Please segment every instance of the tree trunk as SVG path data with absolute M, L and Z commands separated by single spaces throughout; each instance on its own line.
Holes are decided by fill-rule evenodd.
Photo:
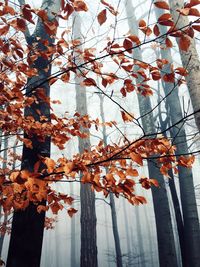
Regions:
M 12 228 L 7 261 L 7 267 L 39 267 L 40 263 L 43 235 L 45 213 L 43 212 L 39 214 L 37 211 L 37 206 L 30 202 L 30 205 L 24 210 L 15 211 L 13 217 Z M 35 95 L 39 103 L 34 103 L 29 107 L 25 107 L 25 117 L 30 115 L 33 116 L 36 121 L 40 121 L 40 116 L 38 115 L 38 111 L 50 121 L 50 112 L 49 105 L 37 97 L 37 96 L 32 90 L 32 85 L 35 86 L 45 80 L 51 74 L 51 65 L 48 64 L 52 58 L 46 59 L 39 57 L 31 67 L 38 68 L 38 75 L 28 80 L 28 88 L 26 91 L 26 95 Z M 45 137 L 45 141 L 43 142 L 38 141 L 36 135 L 31 138 L 25 134 L 24 137 L 32 140 L 33 149 L 30 149 L 23 145 L 22 164 L 22 169 L 26 169 L 32 172 L 35 164 L 39 159 L 39 156 L 48 157 L 50 156 L 50 137 Z M 33 35 L 26 35 L 26 40 L 31 47 L 34 43 L 40 49 L 44 51 L 46 50 L 45 46 L 39 40 L 49 40 L 49 47 L 54 43 L 54 39 L 50 38 L 45 29 L 42 21 L 39 19 Z M 51 20 L 55 19 L 51 12 L 57 13 L 60 7 L 59 1 L 43 0 L 41 9 L 46 9 L 50 21 Z M 41 86 L 44 90 L 46 96 L 48 97 L 50 92 L 48 81 Z M 45 205 L 44 200 L 41 204 Z M 49 67 L 48 71 L 44 70 Z
M 109 194 L 110 200 L 111 215 L 112 221 L 112 227 L 114 239 L 115 245 L 116 257 L 117 267 L 123 267 L 122 258 L 121 248 L 119 234 L 117 220 L 116 209 L 114 197 L 112 193 Z M 103 96 L 99 94 L 100 102 L 100 113 L 102 121 L 102 123 L 105 123 L 105 117 L 103 107 Z M 103 140 L 105 145 L 107 145 L 107 138 L 106 129 L 104 125 L 103 128 Z
M 110 193 L 110 202 L 111 212 L 112 220 L 113 234 L 115 243 L 116 257 L 116 262 L 117 262 L 116 266 L 119 267 L 123 267 L 121 251 L 120 241 L 118 229 L 117 220 L 116 209 L 115 204 L 114 197 L 112 193 Z
M 148 161 L 148 166 L 149 174 L 150 178 L 156 178 L 160 185 L 160 188 L 152 187 L 152 194 L 154 206 L 154 210 L 156 223 L 157 236 L 160 267 L 166 267 L 170 266 L 176 267 L 178 266 L 177 262 L 175 246 L 171 219 L 169 205 L 165 185 L 165 181 L 158 168 L 155 167 L 156 162 L 152 161 Z M 140 111 L 140 115 L 146 114 L 148 112 L 150 113 L 142 118 L 142 122 L 143 128 L 146 134 L 151 133 L 156 133 L 156 129 L 154 123 L 154 119 L 151 105 L 150 98 L 138 94 L 138 99 Z M 134 14 L 134 10 L 131 2 L 127 2 L 126 9 L 127 14 L 128 18 L 129 27 L 132 34 L 138 35 L 137 21 Z M 142 59 L 141 53 L 139 49 L 134 49 L 134 59 Z M 137 79 L 137 83 L 141 82 L 140 79 Z
M 96 222 L 95 199 L 95 195 L 91 188 L 90 184 L 81 184 L 80 196 L 81 204 L 81 251 L 80 262 L 81 260 L 80 267 L 97 267 L 98 265 L 97 255 L 96 232 Z M 79 114 L 83 115 L 87 115 L 87 104 L 86 89 L 80 86 L 81 78 L 76 77 L 76 109 Z M 76 14 L 74 25 L 74 39 L 80 39 L 81 33 L 81 25 L 80 16 Z M 89 150 L 91 146 L 89 138 L 85 139 L 79 138 L 79 153 L 83 153 L 85 149 Z M 89 130 L 83 130 L 88 133 L 89 133 Z M 80 45 L 78 49 L 81 49 Z
M 180 234 L 180 243 L 182 251 L 182 257 L 184 267 L 194 266 L 195 267 L 199 266 L 200 258 L 200 233 L 199 224 L 195 194 L 193 180 L 192 170 L 178 165 L 179 180 L 180 186 L 180 191 L 184 225 L 184 235 Z M 178 88 L 174 88 L 174 84 L 170 83 L 166 83 L 165 84 L 163 80 L 163 86 L 165 95 L 172 91 L 166 99 L 166 105 L 169 112 L 172 125 L 183 118 L 181 106 L 178 94 Z M 187 140 L 183 122 L 178 125 L 172 129 L 172 135 L 175 139 L 173 141 L 177 147 L 176 154 L 188 154 Z M 164 65 L 163 70 L 164 73 L 170 73 L 171 69 L 170 67 L 173 61 L 170 50 L 166 50 L 162 49 L 161 52 L 162 58 L 169 60 L 169 64 Z M 165 27 L 160 26 L 160 30 L 161 34 L 166 33 Z M 198 73 L 194 73 L 196 78 L 193 77 L 195 83 L 195 78 L 198 82 Z M 157 10 L 156 13 L 158 18 L 162 13 Z M 177 223 L 180 231 L 182 232 L 182 226 Z M 181 243 L 184 237 L 184 247 Z M 178 28 L 182 25 L 177 25 Z
M 196 48 L 194 39 L 190 38 L 188 35 L 186 36 L 190 39 L 191 43 L 187 52 L 183 51 L 184 50 L 179 49 L 180 54 L 183 67 L 187 69 L 189 74 L 186 77 L 187 85 L 192 103 L 194 111 L 198 110 L 200 107 L 200 96 L 199 92 L 200 84 L 200 62 L 198 53 Z M 170 8 L 172 16 L 176 25 L 177 29 L 189 24 L 190 23 L 188 17 L 186 16 L 178 15 L 181 14 L 175 10 L 180 9 L 184 7 L 184 1 L 182 0 L 169 0 Z M 196 113 L 195 116 L 196 124 L 200 132 L 200 113 Z M 177 37 L 177 42 L 178 44 L 179 40 Z

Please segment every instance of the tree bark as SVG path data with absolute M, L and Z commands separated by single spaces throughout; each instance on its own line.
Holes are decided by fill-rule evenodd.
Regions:
M 184 230 L 182 234 L 182 225 L 177 223 L 178 229 L 180 232 L 179 238 L 182 251 L 183 266 L 191 266 L 198 267 L 200 260 L 200 233 L 199 224 L 195 194 L 194 187 L 192 170 L 178 165 L 178 167 L 181 200 L 184 226 Z M 172 125 L 183 118 L 181 105 L 178 94 L 178 88 L 174 88 L 174 84 L 170 83 L 165 83 L 163 80 L 163 88 L 166 96 L 170 92 L 171 92 L 166 99 L 166 105 L 169 112 L 170 118 Z M 186 133 L 184 127 L 183 122 L 178 125 L 172 129 L 171 134 L 174 139 L 173 142 L 177 146 L 176 154 L 187 154 L 188 152 Z M 163 73 L 170 73 L 171 69 L 170 67 L 173 62 L 170 50 L 162 49 L 161 52 L 162 58 L 169 60 L 169 64 L 166 64 L 163 68 Z M 165 34 L 166 32 L 165 27 L 159 26 L 161 34 Z M 195 73 L 195 77 L 193 82 L 198 81 L 198 73 Z M 156 14 L 158 18 L 162 13 L 157 10 Z M 193 59 L 191 58 L 190 64 L 192 64 Z M 171 3 L 175 4 L 175 1 L 171 1 Z M 198 56 L 194 63 L 197 62 Z M 181 27 L 180 23 L 177 27 Z M 189 75 L 194 72 L 192 70 Z M 184 245 L 182 244 L 183 240 L 184 238 Z M 186 52 L 185 55 L 189 56 Z M 190 55 L 192 52 L 190 50 Z M 184 53 L 180 56 L 182 57 Z M 192 68 L 192 65 L 189 66 Z
M 149 175 L 150 178 L 156 178 L 161 188 L 152 187 L 152 194 L 154 206 L 154 210 L 156 223 L 157 236 L 160 267 L 166 267 L 170 266 L 176 267 L 178 266 L 175 247 L 172 225 L 169 206 L 165 185 L 165 181 L 158 168 L 155 167 L 156 162 L 152 161 L 148 161 L 148 165 Z M 146 134 L 156 132 L 151 104 L 149 97 L 145 97 L 139 94 L 138 95 L 138 99 L 140 111 L 141 115 L 145 114 L 149 111 L 149 114 L 142 117 L 142 122 L 143 128 Z M 134 9 L 131 2 L 127 2 L 126 9 L 128 20 L 129 26 L 131 33 L 138 36 L 138 32 L 137 23 L 134 13 Z M 134 49 L 134 58 L 141 60 L 142 56 L 139 49 Z M 138 83 L 142 81 L 138 78 L 136 82 Z
M 188 76 L 186 76 L 187 85 L 189 92 L 194 111 L 198 110 L 200 107 L 200 96 L 199 92 L 200 84 L 200 62 L 198 53 L 196 48 L 194 39 L 190 38 L 187 34 L 187 36 L 190 40 L 191 43 L 187 52 L 183 51 L 184 50 L 179 49 L 180 54 L 183 67 L 187 69 L 188 71 Z M 175 23 L 177 29 L 189 24 L 190 23 L 188 18 L 189 17 L 180 15 L 178 14 L 180 13 L 175 10 L 183 8 L 184 4 L 184 0 L 169 0 L 170 8 L 171 13 Z M 195 118 L 196 124 L 200 132 L 200 113 L 196 113 Z M 178 44 L 179 40 L 177 37 L 177 42 Z
M 80 267 L 98 267 L 96 236 L 96 222 L 95 199 L 95 193 L 91 190 L 91 186 L 88 184 L 81 184 L 80 194 L 81 204 L 81 246 Z M 79 114 L 83 115 L 87 115 L 87 104 L 86 89 L 80 85 L 81 79 L 77 75 L 76 80 L 76 109 Z M 80 39 L 81 33 L 81 23 L 79 15 L 76 15 L 74 25 L 74 39 Z M 89 138 L 85 139 L 79 138 L 78 143 L 79 141 L 79 152 L 82 153 L 86 150 L 89 150 L 91 146 Z M 89 133 L 89 130 L 83 130 L 88 133 Z M 80 45 L 78 49 L 81 49 Z
M 30 202 L 30 205 L 24 210 L 15 211 L 13 217 L 12 228 L 7 261 L 7 267 L 39 267 L 40 263 L 43 235 L 45 213 L 43 212 L 39 214 L 37 211 L 37 206 Z M 47 78 L 51 72 L 50 58 L 46 59 L 39 57 L 31 67 L 37 68 L 38 72 L 38 75 L 28 80 L 28 87 L 26 91 L 26 95 L 35 95 L 39 103 L 34 103 L 29 107 L 25 107 L 25 117 L 30 115 L 33 116 L 36 121 L 40 121 L 40 116 L 38 115 L 38 111 L 50 121 L 50 112 L 49 105 L 37 97 L 37 95 L 32 90 L 32 85 L 36 86 Z M 31 139 L 25 132 L 24 137 L 28 138 L 32 141 L 33 149 L 23 146 L 22 163 L 21 169 L 26 169 L 32 172 L 35 164 L 39 159 L 39 156 L 48 157 L 50 156 L 50 136 L 45 137 L 45 142 L 40 142 L 35 135 Z M 42 44 L 40 40 L 49 40 L 49 46 L 53 45 L 54 39 L 49 36 L 45 30 L 43 22 L 39 19 L 34 32 L 31 36 L 27 33 L 26 38 L 28 45 L 32 46 L 34 42 L 38 49 L 45 51 L 46 47 Z M 49 20 L 53 20 L 54 18 L 51 12 L 57 13 L 60 7 L 60 1 L 43 0 L 41 8 L 46 10 L 48 15 Z M 48 97 L 50 93 L 50 87 L 47 81 L 39 88 L 43 88 L 46 96 Z M 45 205 L 44 200 L 41 204 Z M 44 70 L 49 67 L 48 71 Z

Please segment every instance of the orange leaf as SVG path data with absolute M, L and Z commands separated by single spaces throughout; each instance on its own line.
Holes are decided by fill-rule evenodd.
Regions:
M 133 116 L 132 116 L 129 114 L 123 111 L 121 111 L 121 115 L 124 122 L 131 121 L 133 120 Z
M 173 44 L 169 38 L 167 37 L 165 41 L 166 47 L 168 48 L 172 48 L 173 46 Z
M 66 83 L 67 82 L 69 81 L 70 77 L 70 72 L 68 72 L 64 73 L 61 77 L 61 80 Z
M 80 2 L 79 0 L 77 1 L 75 0 L 73 4 L 75 11 L 87 11 L 88 9 L 86 4 L 84 4 L 86 3 L 81 0 Z
M 195 16 L 200 17 L 200 13 L 198 9 L 194 8 L 190 8 L 189 13 L 190 16 Z
M 142 28 L 143 28 L 147 26 L 145 21 L 143 19 L 139 21 L 139 27 Z
M 63 169 L 65 173 L 65 175 L 68 175 L 71 171 L 72 173 L 72 171 L 74 167 L 74 163 L 73 162 L 69 162 L 65 164 Z
M 98 15 L 97 18 L 100 25 L 102 25 L 104 22 L 105 24 L 105 22 L 107 19 L 107 10 L 106 9 L 102 10 Z
M 48 206 L 40 205 L 38 205 L 37 208 L 37 212 L 40 213 L 43 211 L 45 212 L 50 208 Z
M 90 78 L 87 78 L 81 82 L 81 86 L 96 86 L 96 83 L 94 79 Z
M 139 36 L 134 35 L 130 35 L 126 37 L 131 40 L 131 41 L 136 43 L 138 45 L 141 43 L 138 37 Z
M 140 154 L 138 154 L 133 152 L 129 154 L 131 155 L 130 156 L 132 160 L 138 164 L 138 165 L 143 166 L 143 160 Z
M 167 3 L 164 1 L 158 1 L 153 4 L 157 7 L 157 8 L 169 10 L 169 6 L 168 3 Z
M 155 179 L 149 179 L 150 184 L 154 185 L 155 187 L 159 187 L 159 184 L 157 180 Z
M 69 216 L 72 218 L 75 213 L 77 213 L 78 210 L 74 209 L 75 208 L 71 208 L 67 210 Z
M 137 170 L 135 169 L 129 168 L 126 170 L 126 174 L 131 176 L 136 177 L 139 175 Z
M 188 36 L 184 35 L 182 35 L 179 40 L 179 48 L 184 51 L 188 51 L 188 49 L 190 45 L 190 40 Z

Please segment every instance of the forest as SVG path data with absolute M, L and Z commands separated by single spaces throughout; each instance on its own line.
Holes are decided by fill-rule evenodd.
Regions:
M 0 266 L 17 267 L 200 267 L 200 180 L 199 176 L 200 160 L 200 78 L 200 0 L 5 0 L 0 1 Z

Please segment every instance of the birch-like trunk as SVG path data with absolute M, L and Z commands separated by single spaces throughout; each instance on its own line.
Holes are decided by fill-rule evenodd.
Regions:
M 184 225 L 184 245 L 182 255 L 183 266 L 191 266 L 195 267 L 199 266 L 200 258 L 200 233 L 198 216 L 195 195 L 193 179 L 192 170 L 178 165 L 179 180 L 180 186 L 180 192 Z M 180 101 L 178 94 L 178 87 L 174 88 L 174 84 L 170 83 L 165 83 L 163 80 L 163 88 L 166 96 L 170 92 L 166 99 L 166 104 L 172 125 L 183 118 L 181 106 Z M 176 154 L 187 154 L 188 152 L 186 133 L 182 122 L 178 125 L 172 129 L 172 135 L 175 139 L 173 141 L 177 147 Z M 162 58 L 163 58 L 168 60 L 169 64 L 164 65 L 163 69 L 163 73 L 170 73 L 171 71 L 170 67 L 173 62 L 172 56 L 170 50 L 163 49 L 160 51 Z M 200 72 L 198 77 L 198 73 L 195 74 L 192 79 L 194 79 L 193 83 L 198 82 L 198 78 L 200 79 Z M 166 27 L 159 26 L 161 34 L 166 34 Z M 180 57 L 187 56 L 189 60 L 189 53 L 191 56 L 191 52 L 186 53 L 182 53 Z M 162 13 L 160 10 L 156 9 L 156 16 L 159 17 Z M 193 75 L 193 71 L 192 69 L 189 75 Z M 175 4 L 175 0 L 170 2 Z M 198 60 L 197 56 L 194 63 Z M 193 68 L 191 64 L 189 68 Z M 178 28 L 182 25 L 177 25 Z M 180 16 L 180 22 L 182 19 Z M 193 48 L 195 49 L 195 45 Z M 193 60 L 191 57 L 191 61 Z
M 180 48 L 179 50 L 183 67 L 187 69 L 189 74 L 186 77 L 187 85 L 189 92 L 194 111 L 196 111 L 200 109 L 200 96 L 199 92 L 200 84 L 200 62 L 198 53 L 196 48 L 194 39 L 190 38 L 187 34 L 187 37 L 190 39 L 191 43 L 187 52 L 183 51 Z M 189 25 L 190 22 L 187 16 L 178 15 L 181 14 L 175 10 L 180 9 L 184 7 L 184 1 L 182 0 L 169 0 L 170 8 L 171 13 L 175 23 L 177 29 L 184 27 L 185 25 Z M 199 112 L 195 114 L 196 125 L 200 131 L 200 112 Z M 177 43 L 179 42 L 179 38 L 177 38 Z
M 43 235 L 45 213 L 43 212 L 39 214 L 37 211 L 37 206 L 30 202 L 30 205 L 24 210 L 14 212 L 12 226 L 12 230 L 9 247 L 7 262 L 7 267 L 39 267 L 40 263 Z M 50 121 L 50 112 L 49 105 L 37 97 L 37 96 L 32 90 L 32 86 L 37 86 L 41 81 L 45 81 L 51 73 L 51 66 L 49 63 L 52 58 L 46 59 L 39 57 L 31 67 L 37 68 L 38 72 L 38 75 L 28 80 L 28 87 L 25 93 L 30 96 L 35 95 L 39 103 L 34 103 L 29 107 L 25 107 L 25 116 L 33 116 L 36 121 L 40 121 L 40 116 L 38 115 L 38 111 Z M 25 146 L 23 147 L 22 162 L 22 169 L 26 169 L 32 172 L 35 164 L 39 159 L 39 156 L 48 157 L 50 156 L 50 136 L 45 137 L 45 142 L 39 142 L 35 135 L 31 139 L 33 147 L 31 150 Z M 41 50 L 45 51 L 46 47 L 42 44 L 40 40 L 49 40 L 49 46 L 53 45 L 54 39 L 49 36 L 45 30 L 42 20 L 38 18 L 38 22 L 32 36 L 27 29 L 25 33 L 25 37 L 27 41 L 28 45 L 32 46 L 34 44 Z M 43 0 L 41 8 L 46 10 L 50 21 L 55 19 L 51 12 L 58 13 L 60 6 L 60 1 Z M 50 92 L 50 87 L 47 81 L 39 88 L 43 88 L 46 96 L 49 96 Z M 18 0 L 21 5 L 25 4 L 23 0 Z M 24 137 L 29 138 L 25 133 Z M 47 67 L 49 71 L 45 71 Z
M 160 188 L 152 187 L 152 194 L 153 200 L 157 234 L 158 248 L 160 267 L 167 267 L 169 266 L 174 267 L 178 266 L 175 247 L 175 243 L 173 233 L 170 211 L 164 179 L 160 172 L 158 168 L 154 167 L 156 163 L 152 161 L 148 161 L 148 165 L 149 175 L 150 178 L 156 178 L 160 185 Z M 138 94 L 138 99 L 140 111 L 141 115 L 148 113 L 148 115 L 142 117 L 142 122 L 143 128 L 146 134 L 151 133 L 156 133 L 153 114 L 151 105 L 150 98 Z M 133 34 L 138 36 L 138 24 L 134 13 L 134 9 L 132 5 L 131 1 L 127 1 L 126 10 L 130 31 Z M 141 51 L 138 49 L 134 49 L 133 58 L 141 60 L 142 58 Z M 141 82 L 140 79 L 137 79 L 137 83 Z M 135 71 L 137 70 L 135 67 Z

